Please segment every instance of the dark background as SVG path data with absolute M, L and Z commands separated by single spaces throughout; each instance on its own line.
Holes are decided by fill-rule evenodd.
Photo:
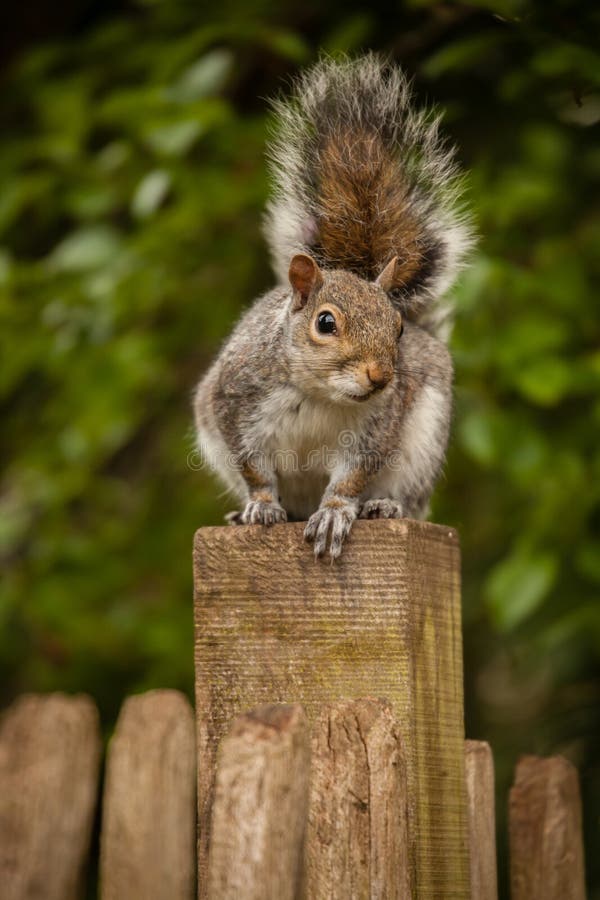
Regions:
M 446 471 L 436 493 L 433 518 L 458 527 L 462 538 L 467 735 L 491 741 L 497 765 L 501 896 L 506 897 L 506 799 L 515 761 L 520 753 L 566 754 L 581 771 L 590 897 L 599 897 L 600 737 L 600 317 L 598 311 L 600 251 L 600 18 L 595 4 L 561 2 L 397 3 L 184 2 L 175 0 L 28 2 L 5 7 L 0 24 L 0 403 L 1 409 L 0 546 L 4 572 L 0 592 L 0 684 L 4 704 L 24 690 L 88 691 L 99 704 L 107 737 L 125 694 L 160 685 L 192 691 L 191 542 L 195 527 L 219 522 L 228 505 L 208 474 L 188 467 L 193 441 L 189 394 L 243 306 L 273 282 L 259 225 L 267 188 L 264 153 L 268 116 L 266 100 L 319 53 L 377 49 L 393 55 L 414 78 L 418 98 L 439 104 L 469 176 L 469 197 L 481 238 L 474 260 L 455 291 L 458 313 L 452 345 L 457 369 L 455 425 Z

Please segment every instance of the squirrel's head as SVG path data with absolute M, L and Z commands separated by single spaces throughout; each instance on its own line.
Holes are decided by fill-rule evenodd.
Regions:
M 310 392 L 335 403 L 354 406 L 379 396 L 394 378 L 398 356 L 398 343 L 403 330 L 402 317 L 387 295 L 386 290 L 392 286 L 396 260 L 392 260 L 374 282 L 368 282 L 344 270 L 322 271 L 313 258 L 305 254 L 298 254 L 290 261 L 289 278 L 293 290 L 291 310 L 291 373 L 294 383 Z

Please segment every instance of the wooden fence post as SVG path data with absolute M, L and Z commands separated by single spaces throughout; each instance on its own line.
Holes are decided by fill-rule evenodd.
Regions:
M 407 817 L 406 769 L 398 727 L 388 703 L 370 698 L 354 701 L 340 702 L 324 708 L 313 729 L 310 805 L 306 844 L 306 900 L 412 900 Z
M 108 752 L 101 841 L 100 882 L 102 900 L 190 900 L 194 895 L 195 872 L 195 746 L 193 714 L 188 700 L 177 691 L 157 690 L 129 698 L 124 702 Z
M 400 725 L 406 755 L 408 810 L 415 900 L 430 900 L 441 896 L 470 897 L 464 769 L 464 740 L 459 551 L 456 533 L 445 527 L 407 520 L 357 521 L 340 562 L 315 561 L 310 547 L 303 540 L 303 524 L 293 523 L 266 528 L 247 526 L 207 528 L 197 531 L 195 543 L 195 640 L 199 826 L 199 896 L 206 899 L 210 817 L 216 748 L 230 721 L 238 714 L 263 703 L 302 703 L 311 722 L 325 703 L 370 696 L 387 698 Z
M 487 742 L 467 740 L 465 744 L 465 763 L 468 804 L 468 813 L 471 879 L 471 893 L 473 900 L 497 900 L 497 861 L 496 850 L 494 764 L 490 746 Z
M 238 718 L 221 744 L 219 752 L 209 861 L 208 896 L 214 900 L 297 900 L 302 872 L 302 853 L 307 811 L 309 775 L 309 740 L 305 715 L 300 705 L 272 705 L 261 707 Z
M 547 757 L 523 756 L 517 764 L 514 784 L 510 791 L 509 808 L 510 864 L 511 900 L 585 900 L 584 866 L 581 815 L 581 803 L 577 770 L 562 756 Z
M 0 894 L 3 900 L 73 900 L 80 896 L 97 797 L 101 743 L 97 708 L 89 696 L 43 695 L 23 695 L 5 712 L 0 729 Z

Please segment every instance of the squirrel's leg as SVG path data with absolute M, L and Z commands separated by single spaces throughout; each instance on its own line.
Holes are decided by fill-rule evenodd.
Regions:
M 359 512 L 359 499 L 372 475 L 364 464 L 357 462 L 355 466 L 334 472 L 317 511 L 310 518 L 304 532 L 305 540 L 314 542 L 314 552 L 316 557 L 322 556 L 326 551 L 329 539 L 329 551 L 332 561 L 341 555 L 343 544 Z
M 287 521 L 287 514 L 278 501 L 277 481 L 275 473 L 268 467 L 253 460 L 246 460 L 242 466 L 241 473 L 248 488 L 249 498 L 244 511 L 229 520 L 234 524 L 262 524 L 268 526 Z

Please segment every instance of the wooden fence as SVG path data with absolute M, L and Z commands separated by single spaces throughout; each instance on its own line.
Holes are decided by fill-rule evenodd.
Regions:
M 21 696 L 0 721 L 0 897 L 4 900 L 74 900 L 82 895 L 88 857 L 99 855 L 99 897 L 104 900 L 218 900 L 497 900 L 493 759 L 488 744 L 463 739 L 458 545 L 454 533 L 441 527 L 408 522 L 359 522 L 341 567 L 307 564 L 298 525 L 278 526 L 266 533 L 256 529 L 201 529 L 195 550 L 196 620 L 196 726 L 189 702 L 176 691 L 154 691 L 126 699 L 103 763 L 97 708 L 88 696 Z M 576 770 L 564 759 L 526 756 L 518 763 L 509 802 L 511 900 L 585 900 L 579 788 Z
M 189 702 L 175 691 L 154 691 L 126 700 L 107 754 L 103 788 L 100 792 L 101 746 L 96 707 L 87 696 L 24 695 L 5 712 L 0 730 L 0 896 L 5 900 L 71 900 L 81 897 L 97 807 L 101 807 L 99 898 L 112 900 L 193 900 L 196 880 L 196 841 L 194 727 Z M 266 705 L 235 718 L 220 746 L 213 808 L 207 891 L 212 900 L 326 900 L 406 900 L 415 896 L 411 881 L 405 764 L 400 726 L 386 701 L 366 699 L 329 705 L 311 730 L 300 705 Z M 564 758 L 524 756 L 518 764 L 509 803 L 511 898 L 515 900 L 581 900 L 585 897 L 579 788 L 576 771 Z M 465 754 L 472 900 L 497 900 L 492 753 L 486 742 L 466 741 Z

